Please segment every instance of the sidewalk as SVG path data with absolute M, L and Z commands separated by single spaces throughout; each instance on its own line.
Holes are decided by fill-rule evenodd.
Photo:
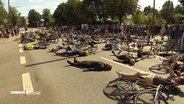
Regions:
M 11 35 L 9 39 L 3 38 L 0 39 L 0 44 L 3 44 L 8 42 L 15 41 L 19 40 L 20 36 L 19 34 L 18 36 L 17 36 L 12 37 Z
M 15 36 L 13 37 L 10 35 L 9 39 L 3 38 L 0 39 L 0 44 L 2 44 L 13 41 L 16 41 L 20 39 L 20 34 L 23 33 L 25 32 L 25 29 L 24 28 L 20 28 L 20 33 L 18 36 Z

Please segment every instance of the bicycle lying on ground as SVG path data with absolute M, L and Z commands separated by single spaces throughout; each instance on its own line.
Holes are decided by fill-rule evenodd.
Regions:
M 119 76 L 118 78 L 114 80 L 109 82 L 103 90 L 103 92 L 107 97 L 111 99 L 120 101 L 121 102 L 131 103 L 133 102 L 135 104 L 160 104 L 165 103 L 163 104 L 168 104 L 167 100 L 173 100 L 174 98 L 173 94 L 174 95 L 177 95 L 180 91 L 180 90 L 177 84 L 173 83 L 171 83 L 167 85 L 161 85 L 161 84 L 157 86 L 158 85 L 151 85 L 139 82 L 143 77 L 139 75 L 136 81 L 131 81 L 125 78 L 121 73 L 117 71 L 118 76 Z
M 175 95 L 179 93 L 180 91 L 180 90 L 177 85 L 173 83 L 174 84 L 172 84 L 165 86 L 161 85 L 161 84 L 156 87 L 155 85 L 155 88 L 142 90 L 141 92 L 137 93 L 135 97 L 134 98 L 134 104 L 170 104 L 166 101 L 170 100 L 174 100 L 174 96 L 172 95 Z
M 149 66 L 149 70 L 155 73 L 160 74 L 165 74 L 169 72 L 169 68 L 172 63 L 173 62 L 175 58 L 174 57 L 178 55 L 173 55 L 175 56 L 169 56 L 163 59 L 160 58 L 161 61 L 162 59 L 162 63 L 161 64 L 157 64 L 150 67 Z M 175 70 L 174 71 L 178 76 L 178 72 L 182 72 L 179 68 Z M 182 65 L 183 64 L 178 64 L 177 63 L 178 67 L 181 67 Z
M 140 84 L 139 80 L 144 77 L 139 76 L 137 80 L 135 81 L 131 81 L 122 76 L 122 74 L 120 72 L 116 71 L 119 77 L 118 78 L 114 80 L 109 82 L 103 90 L 103 93 L 109 98 L 115 100 L 123 101 L 124 100 L 129 101 L 133 100 L 133 99 L 137 93 L 141 92 L 140 91 L 144 89 L 144 88 L 139 85 L 138 86 L 138 82 Z

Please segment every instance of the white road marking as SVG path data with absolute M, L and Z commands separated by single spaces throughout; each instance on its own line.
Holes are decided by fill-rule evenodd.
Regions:
M 19 44 L 19 47 L 22 47 L 22 44 Z
M 24 52 L 22 48 L 20 48 L 19 51 L 21 53 L 23 53 Z
M 23 90 L 24 91 L 27 93 L 30 93 L 34 91 L 31 80 L 30 75 L 30 73 L 23 73 L 22 76 Z
M 148 72 L 140 70 L 141 69 L 136 69 L 136 68 L 125 65 L 121 63 L 116 62 L 112 60 L 102 57 L 99 58 L 112 62 L 125 67 L 132 69 L 136 71 L 144 73 L 148 73 Z M 150 72 L 150 74 L 156 75 L 154 74 Z
M 21 56 L 20 59 L 20 64 L 26 64 L 26 61 L 25 56 Z

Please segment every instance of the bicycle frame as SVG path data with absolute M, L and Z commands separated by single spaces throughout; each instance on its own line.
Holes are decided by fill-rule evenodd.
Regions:
M 159 92 L 161 85 L 159 85 L 156 89 L 155 97 L 154 98 L 154 102 L 155 102 Z

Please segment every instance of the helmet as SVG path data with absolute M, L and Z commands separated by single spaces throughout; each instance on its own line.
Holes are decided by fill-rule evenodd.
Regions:
M 88 56 L 90 54 L 88 53 L 90 52 L 86 51 L 84 52 L 85 56 Z

